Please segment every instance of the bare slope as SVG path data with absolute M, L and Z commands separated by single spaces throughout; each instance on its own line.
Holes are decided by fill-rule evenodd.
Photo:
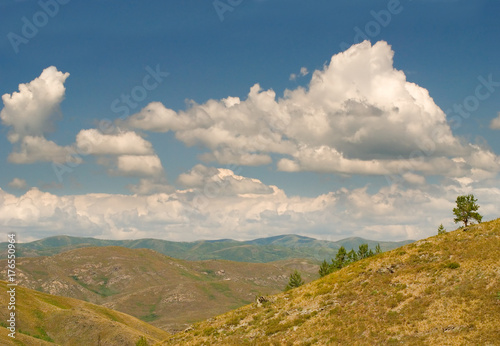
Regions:
M 277 293 L 283 290 L 288 280 L 288 276 L 295 269 L 300 270 L 307 282 L 317 278 L 318 266 L 310 261 L 297 259 L 264 264 L 235 262 L 220 260 L 212 260 L 195 262 L 174 259 L 147 249 L 131 249 L 120 247 L 94 247 L 74 250 L 49 257 L 17 258 L 17 275 L 18 283 L 24 286 L 51 294 L 75 298 L 102 305 L 129 314 L 160 328 L 174 332 L 185 329 L 190 324 L 231 310 L 252 302 L 256 295 Z M 6 264 L 4 259 L 0 264 L 2 278 L 6 277 Z
M 268 302 L 259 307 L 255 303 L 193 326 L 192 330 L 175 335 L 163 343 L 168 345 L 234 344 L 275 345 L 279 344 L 298 345 L 314 344 L 367 345 L 395 344 L 420 345 L 499 345 L 500 334 L 500 219 L 470 227 L 467 231 L 459 230 L 443 235 L 429 238 L 355 263 L 339 271 L 291 291 L 270 297 Z
M 15 340 L 9 337 L 6 325 L 8 309 L 0 309 L 1 331 L 0 341 L 1 345 L 49 345 L 54 343 L 61 345 L 97 345 L 100 339 L 102 345 L 117 346 L 135 345 L 141 336 L 145 336 L 150 344 L 167 337 L 168 333 L 128 315 L 99 306 L 78 300 L 69 298 L 49 295 L 18 286 L 16 286 L 16 317 L 17 331 Z M 8 301 L 8 294 L 0 294 L 0 305 L 6 308 Z M 6 282 L 0 280 L 0 288 L 1 292 L 7 292 Z

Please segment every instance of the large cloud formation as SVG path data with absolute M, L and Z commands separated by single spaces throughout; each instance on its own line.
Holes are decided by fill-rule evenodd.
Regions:
M 4 106 L 0 114 L 3 124 L 13 127 L 8 136 L 9 140 L 14 143 L 27 136 L 41 136 L 53 129 L 53 124 L 54 120 L 57 115 L 59 106 L 64 98 L 65 92 L 64 82 L 69 77 L 69 73 L 63 73 L 59 71 L 53 66 L 44 69 L 40 76 L 29 83 L 19 85 L 19 91 L 12 94 L 3 94 L 2 99 Z
M 271 154 L 278 154 L 277 169 L 284 171 L 304 171 L 372 175 L 399 175 L 409 182 L 422 183 L 424 176 L 437 175 L 460 177 L 479 171 L 492 174 L 500 168 L 500 159 L 487 149 L 465 143 L 453 136 L 444 112 L 436 105 L 426 89 L 407 81 L 404 73 L 393 68 L 393 52 L 388 44 L 382 41 L 372 45 L 367 41 L 350 47 L 347 51 L 333 56 L 329 64 L 319 71 L 314 72 L 308 87 L 285 91 L 284 98 L 277 98 L 274 90 L 263 91 L 257 83 L 251 88 L 246 101 L 234 96 L 219 100 L 210 100 L 203 104 L 193 104 L 188 110 L 176 112 L 155 101 L 120 124 L 125 127 L 156 132 L 174 131 L 177 139 L 188 145 L 202 144 L 210 150 L 201 159 L 223 164 L 262 165 L 272 163 Z M 474 158 L 478 157 L 488 157 L 488 163 Z
M 9 137 L 15 149 L 8 159 L 14 163 L 30 163 L 40 161 L 67 162 L 72 152 L 96 157 L 96 162 L 107 167 L 108 174 L 140 177 L 138 184 L 127 186 L 134 194 L 93 194 L 58 196 L 33 188 L 19 197 L 0 190 L 0 228 L 6 231 L 23 230 L 23 241 L 56 234 L 84 235 L 115 239 L 152 237 L 175 240 L 213 239 L 222 238 L 246 239 L 286 233 L 296 233 L 331 240 L 353 236 L 375 239 L 418 239 L 435 234 L 440 223 L 451 229 L 453 202 L 457 195 L 473 192 L 479 201 L 485 220 L 498 216 L 500 192 L 498 185 L 499 157 L 490 150 L 454 136 L 443 111 L 437 106 L 424 88 L 407 81 L 404 73 L 393 68 L 393 52 L 388 44 L 363 42 L 333 57 L 323 69 L 313 72 L 308 86 L 286 91 L 280 99 L 273 90 L 262 90 L 258 84 L 251 87 L 247 98 L 230 97 L 192 105 L 184 111 L 174 111 L 157 102 L 151 103 L 139 112 L 117 123 L 118 127 L 106 132 L 96 129 L 80 130 L 72 147 L 61 147 L 44 137 L 53 127 L 59 105 L 64 97 L 64 82 L 67 76 L 53 67 L 44 70 L 41 76 L 30 83 L 20 85 L 19 92 L 3 96 L 5 106 L 0 115 L 3 123 L 10 128 Z M 272 164 L 282 171 L 292 172 L 307 171 L 349 175 L 374 175 L 387 177 L 389 185 L 334 189 L 314 197 L 290 196 L 278 187 L 241 174 L 247 166 Z M 177 139 L 189 146 L 198 145 L 207 149 L 201 157 L 206 162 L 214 161 L 232 168 L 220 168 L 199 164 L 176 178 L 177 187 L 167 184 L 162 164 L 151 143 L 144 138 L 147 132 L 174 132 Z M 11 181 L 11 188 L 27 189 L 27 183 L 19 179 Z M 490 128 L 498 128 L 496 118 Z
M 44 69 L 40 76 L 28 83 L 19 85 L 19 91 L 11 94 L 3 94 L 2 99 L 4 107 L 0 113 L 0 117 L 3 124 L 11 128 L 8 137 L 10 142 L 17 145 L 9 157 L 9 161 L 18 164 L 27 164 L 39 161 L 46 162 L 74 162 L 79 160 L 72 157 L 73 151 L 71 147 L 61 147 L 54 142 L 46 139 L 45 135 L 54 129 L 54 122 L 60 115 L 59 107 L 64 98 L 65 92 L 64 82 L 69 77 L 69 73 L 62 73 L 53 66 Z

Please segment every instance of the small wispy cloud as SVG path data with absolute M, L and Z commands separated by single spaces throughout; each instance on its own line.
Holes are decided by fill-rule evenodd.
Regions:
M 14 189 L 23 190 L 27 189 L 28 186 L 26 181 L 23 179 L 18 178 L 14 178 L 8 185 L 10 187 Z
M 500 112 L 498 112 L 498 116 L 492 120 L 490 124 L 490 128 L 496 130 L 500 130 Z
M 300 72 L 298 74 L 292 73 L 289 78 L 291 80 L 295 80 L 299 77 L 302 77 L 308 75 L 309 73 L 308 69 L 305 67 L 301 67 Z

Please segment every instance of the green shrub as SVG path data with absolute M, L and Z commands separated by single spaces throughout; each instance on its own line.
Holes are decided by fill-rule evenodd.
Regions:
M 448 264 L 447 263 L 446 268 L 455 269 L 459 268 L 460 266 L 460 264 L 455 262 L 452 262 Z

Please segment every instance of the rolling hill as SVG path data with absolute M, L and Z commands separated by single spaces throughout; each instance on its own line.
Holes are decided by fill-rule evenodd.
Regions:
M 212 344 L 235 345 L 311 345 L 315 344 L 350 345 L 473 345 L 499 345 L 500 336 L 500 219 L 497 219 L 416 242 L 354 263 L 338 271 L 296 289 L 267 298 L 260 304 L 254 303 L 203 322 L 195 324 L 187 331 L 179 333 L 164 341 L 163 345 L 207 345 Z
M 84 300 L 132 315 L 157 327 L 174 332 L 185 329 L 191 323 L 209 318 L 252 302 L 256 295 L 273 294 L 282 291 L 288 281 L 289 274 L 295 269 L 299 270 L 307 282 L 318 277 L 318 265 L 310 260 L 294 259 L 268 263 L 247 263 L 222 260 L 188 261 L 175 259 L 148 249 L 133 249 L 116 247 L 87 247 L 73 250 L 48 257 L 17 258 L 17 282 L 21 285 L 41 292 Z M 6 260 L 0 261 L 1 277 L 6 278 Z
M 7 322 L 9 310 L 0 308 L 0 344 L 5 345 L 25 345 L 29 346 L 40 345 L 98 345 L 121 346 L 134 345 L 143 335 L 151 344 L 168 337 L 168 333 L 150 325 L 131 316 L 99 306 L 78 300 L 64 297 L 60 297 L 34 291 L 17 285 L 16 290 L 16 325 L 17 331 L 15 339 L 8 337 Z M 0 304 L 6 308 L 8 301 L 8 294 L 0 294 Z M 6 282 L 0 280 L 0 290 L 5 293 L 8 289 Z
M 88 247 L 119 246 L 134 249 L 142 248 L 154 250 L 171 257 L 188 260 L 200 260 L 219 259 L 244 262 L 261 263 L 297 258 L 303 258 L 320 261 L 334 257 L 338 249 L 343 246 L 348 250 L 352 248 L 357 249 L 360 244 L 367 243 L 372 250 L 379 242 L 383 251 L 387 251 L 412 242 L 411 240 L 398 242 L 380 242 L 359 238 L 349 238 L 333 242 L 295 235 L 282 235 L 278 236 L 247 241 L 237 241 L 228 239 L 207 241 L 185 242 L 176 242 L 154 239 L 124 240 L 103 240 L 99 239 L 64 236 L 55 236 L 27 243 L 18 243 L 17 257 L 49 256 L 74 249 Z M 6 258 L 7 243 L 0 243 L 0 258 Z

